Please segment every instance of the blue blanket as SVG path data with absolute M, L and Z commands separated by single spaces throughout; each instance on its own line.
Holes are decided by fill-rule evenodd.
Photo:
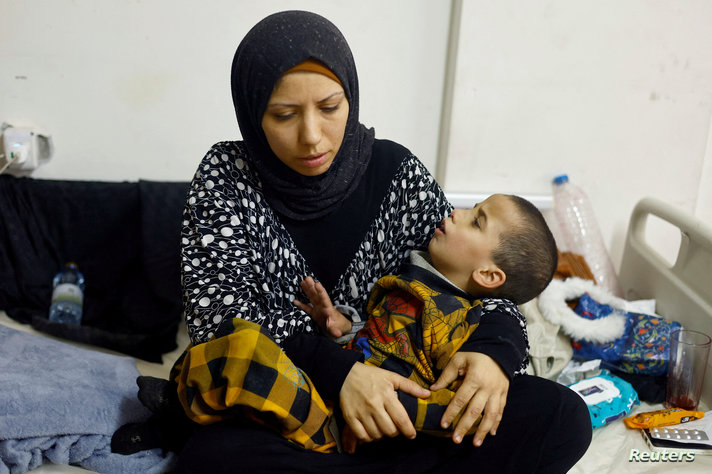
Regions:
M 22 473 L 35 468 L 48 460 L 53 463 L 78 465 L 90 470 L 105 473 L 145 472 L 149 473 L 166 471 L 174 460 L 172 456 L 165 457 L 160 450 L 145 451 L 128 456 L 112 453 L 110 448 L 111 436 L 121 425 L 147 419 L 151 413 L 138 401 L 136 379 L 139 374 L 133 359 L 84 349 L 44 337 L 23 332 L 0 325 L 0 474 Z

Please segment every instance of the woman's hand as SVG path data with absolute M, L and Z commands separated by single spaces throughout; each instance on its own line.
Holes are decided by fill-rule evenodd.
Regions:
M 476 421 L 480 414 L 484 414 L 473 439 L 473 443 L 476 447 L 481 445 L 487 433 L 495 435 L 500 422 L 505 405 L 509 386 L 509 379 L 497 362 L 485 354 L 474 352 L 457 352 L 446 366 L 436 383 L 431 386 L 432 391 L 444 388 L 457 379 L 462 377 L 462 383 L 447 408 L 441 421 L 441 426 L 446 429 L 452 422 L 458 413 L 465 410 L 455 428 L 452 437 L 454 443 L 460 443 L 463 437 Z
M 344 442 L 344 448 L 347 452 L 354 453 L 357 441 L 368 442 L 380 439 L 385 436 L 394 437 L 400 433 L 410 439 L 415 437 L 416 431 L 405 409 L 399 400 L 396 391 L 400 390 L 420 398 L 426 398 L 430 395 L 430 391 L 420 386 L 415 382 L 395 373 L 379 368 L 359 363 L 355 363 L 345 380 L 340 393 L 340 403 L 343 415 L 352 433 L 348 442 Z
M 333 337 L 337 338 L 351 331 L 352 327 L 351 321 L 347 318 L 334 307 L 326 291 L 321 283 L 309 276 L 300 283 L 301 287 L 309 299 L 310 305 L 297 300 L 292 301 L 296 306 L 311 316 L 323 330 Z

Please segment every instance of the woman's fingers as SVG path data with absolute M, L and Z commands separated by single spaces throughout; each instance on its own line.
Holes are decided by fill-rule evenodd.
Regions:
M 380 439 L 386 436 L 389 437 L 394 437 L 398 435 L 399 431 L 392 419 L 387 409 L 379 409 L 374 414 L 366 428 L 370 437 L 375 440 Z
M 399 433 L 409 439 L 413 439 L 416 435 L 416 431 L 405 409 L 397 398 L 396 399 L 395 403 L 390 404 L 386 407 L 388 415 L 392 421 L 393 427 L 393 431 L 388 435 L 392 437 L 398 435 Z
M 430 386 L 431 390 L 436 391 L 447 387 L 451 383 L 455 381 L 461 375 L 460 371 L 460 367 L 451 359 L 451 360 L 442 371 L 440 376 L 433 385 Z
M 473 398 L 480 388 L 476 381 L 471 379 L 466 378 L 457 390 L 454 396 L 448 405 L 441 420 L 441 427 L 448 428 L 456 417 L 473 402 Z M 441 380 L 448 380 L 450 377 L 444 378 L 445 372 L 450 366 L 448 365 L 444 371 L 438 382 L 431 387 L 434 391 L 438 387 Z M 476 411 L 479 405 L 478 403 L 472 403 L 471 410 Z M 441 388 L 447 387 L 445 383 Z M 456 368 L 455 373 L 459 372 Z
M 398 398 L 397 393 L 399 390 L 420 398 L 426 398 L 430 395 L 430 391 L 422 387 L 415 382 L 397 374 L 390 372 L 386 372 L 386 376 L 390 383 L 392 388 L 389 388 L 385 395 L 383 408 L 385 410 L 379 410 L 376 415 L 376 420 L 378 424 L 380 433 L 392 437 L 401 434 L 411 439 L 416 436 L 416 432 L 412 422 L 409 417 L 407 412 Z
M 419 385 L 414 381 L 392 372 L 385 371 L 392 376 L 391 380 L 395 390 L 400 390 L 418 398 L 426 398 L 430 396 L 431 391 Z
M 378 368 L 357 363 L 352 368 L 343 384 L 340 397 L 340 401 L 344 417 L 356 437 L 362 441 L 371 441 L 387 436 L 392 437 L 400 433 L 410 438 L 414 437 L 416 433 L 412 423 L 397 396 L 397 390 L 402 390 L 419 397 L 427 397 L 431 393 L 412 381 L 395 373 Z
M 465 408 L 460 419 L 456 425 L 453 432 L 453 441 L 460 443 L 468 431 L 474 424 L 483 412 L 488 401 L 488 395 L 483 391 L 478 391 L 471 399 Z M 482 419 L 474 440 L 479 440 L 479 444 L 475 442 L 476 446 L 480 444 L 489 429 L 491 421 Z M 487 429 L 482 432 L 483 425 L 487 425 Z
M 509 385 L 509 379 L 496 362 L 490 357 L 480 353 L 464 352 L 457 354 L 450 360 L 439 379 L 431 388 L 445 387 L 449 383 L 457 378 L 461 378 L 462 382 L 448 406 L 441 420 L 441 426 L 446 429 L 460 413 L 460 418 L 454 429 L 452 438 L 454 442 L 459 443 L 482 414 L 482 418 L 473 438 L 473 445 L 480 446 L 488 433 L 494 435 L 501 421 Z
M 500 422 L 501 422 L 504 405 L 501 397 L 493 396 L 488 399 L 483 418 L 477 430 L 473 439 L 473 444 L 476 446 L 480 446 L 487 434 L 495 435 Z M 462 428 L 468 430 L 471 425 Z
M 488 434 L 495 434 L 501 420 L 506 398 L 495 394 L 491 394 L 480 391 L 473 399 L 455 428 L 453 439 L 457 442 L 461 441 L 465 433 L 473 426 L 480 414 L 484 415 L 473 438 L 473 445 L 480 446 Z M 485 406 L 481 407 L 484 402 Z

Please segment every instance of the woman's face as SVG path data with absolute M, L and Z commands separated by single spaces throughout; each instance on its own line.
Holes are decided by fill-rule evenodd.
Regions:
M 305 176 L 317 176 L 327 171 L 334 159 L 342 143 L 349 112 L 349 105 L 342 87 L 339 83 L 324 75 L 315 72 L 303 71 L 296 71 L 285 75 L 280 79 L 273 91 L 262 119 L 262 127 L 270 147 L 276 156 L 289 168 Z

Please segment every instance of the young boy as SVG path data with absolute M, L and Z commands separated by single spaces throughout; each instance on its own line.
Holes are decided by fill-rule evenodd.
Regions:
M 519 197 L 496 194 L 469 210 L 456 209 L 435 231 L 426 253 L 414 252 L 400 274 L 383 277 L 374 286 L 367 308 L 369 318 L 346 347 L 363 353 L 365 363 L 395 371 L 428 388 L 435 382 L 439 373 L 458 350 L 465 350 L 483 315 L 489 312 L 519 315 L 516 306 L 537 296 L 550 282 L 556 268 L 557 254 L 554 240 L 540 212 L 529 202 Z M 223 420 L 231 411 L 224 408 L 231 405 L 238 414 L 278 429 L 290 440 L 308 449 L 324 452 L 332 450 L 335 444 L 328 427 L 332 413 L 330 405 L 322 400 L 310 380 L 276 344 L 264 340 L 269 337 L 259 325 L 236 319 L 234 333 L 190 349 L 181 365 L 190 367 L 193 358 L 208 371 L 201 377 L 196 370 L 190 372 L 197 379 L 187 380 L 185 371 L 170 377 L 178 382 L 179 397 L 187 415 L 197 423 L 208 424 Z M 352 321 L 335 309 L 322 285 L 309 277 L 301 284 L 311 304 L 294 301 L 295 305 L 311 315 L 324 330 L 335 339 L 353 331 Z M 417 430 L 440 432 L 439 421 L 457 386 L 457 381 L 450 387 L 432 392 L 428 399 L 423 400 L 398 392 Z M 235 353 L 228 359 L 234 366 L 204 364 L 210 357 L 210 344 L 223 344 L 214 353 Z
M 350 339 L 345 347 L 363 352 L 366 363 L 393 371 L 413 380 L 429 389 L 452 356 L 459 350 L 468 350 L 468 342 L 484 313 L 518 313 L 516 306 L 536 297 L 550 282 L 557 266 L 557 254 L 554 239 L 540 212 L 529 202 L 520 197 L 496 194 L 469 210 L 457 209 L 435 231 L 427 252 L 412 252 L 409 263 L 405 264 L 398 275 L 389 275 L 380 279 L 373 288 L 366 312 L 369 316 L 365 324 L 353 323 L 333 306 L 324 288 L 310 277 L 301 284 L 310 301 L 309 305 L 295 300 L 296 305 L 312 316 L 327 333 L 339 341 Z M 428 399 L 418 399 L 405 393 L 398 394 L 418 431 L 441 432 L 440 420 L 455 391 L 448 389 L 434 391 Z
M 534 205 L 519 196 L 495 194 L 471 209 L 456 209 L 436 230 L 429 244 L 428 253 L 416 251 L 411 253 L 410 265 L 422 270 L 409 269 L 421 276 L 429 273 L 473 297 L 507 299 L 517 305 L 527 302 L 540 294 L 552 279 L 557 263 L 557 254 L 555 241 L 542 215 Z M 312 316 L 321 327 L 335 339 L 353 332 L 352 321 L 341 313 L 333 306 L 321 284 L 309 277 L 303 281 L 302 287 L 310 301 L 309 305 L 295 300 L 294 304 Z M 374 298 L 372 293 L 370 305 Z

